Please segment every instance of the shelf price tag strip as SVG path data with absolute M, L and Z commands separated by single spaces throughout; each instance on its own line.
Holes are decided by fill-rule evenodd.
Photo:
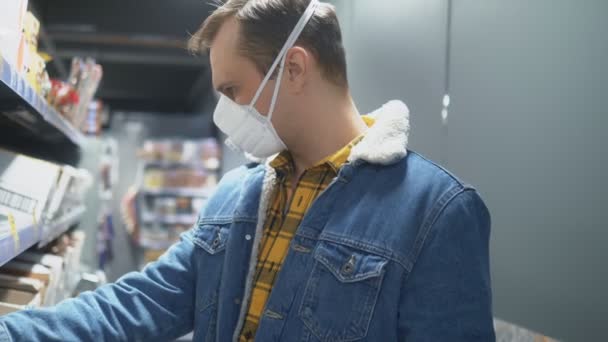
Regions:
M 10 229 L 10 234 L 11 234 L 13 238 L 15 254 L 19 253 L 20 245 L 20 240 L 18 232 L 16 226 L 15 220 L 12 214 L 9 213 L 8 216 L 9 225 Z

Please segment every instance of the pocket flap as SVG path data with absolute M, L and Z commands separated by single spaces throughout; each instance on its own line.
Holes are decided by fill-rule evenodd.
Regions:
M 194 229 L 193 236 L 193 242 L 202 248 L 206 251 L 211 254 L 216 254 L 224 250 L 226 246 L 228 238 L 228 234 L 229 230 L 226 228 L 218 225 L 200 225 Z
M 343 282 L 354 282 L 375 277 L 380 276 L 388 260 L 386 258 L 344 245 L 325 241 L 320 241 L 314 253 L 314 258 L 322 264 L 339 280 Z

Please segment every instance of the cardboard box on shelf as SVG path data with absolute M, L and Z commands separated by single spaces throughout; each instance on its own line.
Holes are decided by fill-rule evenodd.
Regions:
M 23 50 L 25 45 L 22 30 L 23 30 L 24 18 L 27 10 L 28 0 L 2 0 L 0 3 L 0 56 L 3 58 L 17 70 L 21 70 L 22 66 Z
M 45 306 L 51 306 L 63 300 L 66 296 L 64 292 L 64 276 L 63 272 L 64 268 L 64 258 L 51 254 L 42 254 L 28 251 L 21 254 L 15 258 L 19 261 L 22 261 L 33 264 L 40 264 L 50 269 L 51 275 L 48 287 L 49 290 L 46 293 L 43 304 Z
M 39 280 L 28 278 L 0 274 L 0 315 L 4 315 L 16 311 L 23 309 L 29 306 L 41 306 L 42 302 L 42 297 L 41 293 L 44 287 L 43 283 Z
M 48 287 L 51 282 L 52 273 L 49 268 L 40 264 L 34 264 L 16 260 L 12 260 L 0 268 L 2 274 L 34 279 L 41 281 L 44 287 L 41 291 L 42 303 L 44 303 L 46 293 L 54 291 L 56 289 Z
M 0 214 L 6 216 L 10 213 L 14 218 L 17 229 L 31 226 L 41 221 L 41 214 L 50 198 L 58 178 L 61 169 L 58 165 L 14 153 L 0 149 Z

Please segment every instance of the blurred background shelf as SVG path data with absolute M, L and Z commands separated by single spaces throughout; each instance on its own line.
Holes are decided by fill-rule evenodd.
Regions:
M 215 172 L 219 171 L 219 165 L 216 163 L 204 163 L 203 161 L 199 162 L 172 161 L 153 161 L 147 160 L 143 162 L 145 167 L 173 168 L 185 167 L 198 168 L 211 172 Z
M 178 224 L 191 225 L 197 222 L 197 215 L 185 214 L 159 214 L 144 212 L 141 216 L 143 222 L 147 223 L 151 223 L 158 222 L 168 224 Z
M 211 190 L 200 189 L 196 188 L 167 188 L 151 189 L 147 188 L 141 190 L 142 193 L 148 195 L 171 196 L 196 197 L 204 198 L 208 198 L 211 194 Z

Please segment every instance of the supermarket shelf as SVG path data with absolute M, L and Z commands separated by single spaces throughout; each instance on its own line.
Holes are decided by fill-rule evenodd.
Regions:
M 86 211 L 86 207 L 83 205 L 72 210 L 57 220 L 49 223 L 44 226 L 43 227 L 39 246 L 43 246 L 47 244 L 55 239 L 60 235 L 69 229 L 70 227 L 79 222 L 82 217 Z
M 170 168 L 182 167 L 199 168 L 209 172 L 217 172 L 219 169 L 219 167 L 207 167 L 203 161 L 197 162 L 172 161 L 158 161 L 144 160 L 143 163 L 146 167 Z
M 34 245 L 39 241 L 39 233 L 38 228 L 34 226 L 23 228 L 18 230 L 19 240 L 18 245 L 12 235 L 8 234 L 0 237 L 0 266 L 5 264 Z
M 207 189 L 191 188 L 161 188 L 159 189 L 143 189 L 140 191 L 144 194 L 151 195 L 174 196 L 193 197 L 209 198 L 211 191 Z
M 80 148 L 84 143 L 84 136 L 73 126 L 66 120 L 40 96 L 33 89 L 1 55 L 0 57 L 0 100 L 2 100 L 2 108 L 0 108 L 0 112 L 21 125 L 27 128 L 36 134 L 55 139 L 56 137 L 64 138 Z M 31 115 L 24 115 L 18 111 L 25 108 Z
M 144 212 L 141 217 L 143 222 L 149 223 L 158 222 L 169 224 L 177 224 L 192 225 L 197 222 L 198 215 L 188 214 L 163 215 L 148 212 Z
M 139 238 L 139 243 L 140 247 L 157 250 L 163 250 L 167 249 L 176 242 L 164 241 L 160 241 L 152 239 L 147 239 L 143 237 Z

